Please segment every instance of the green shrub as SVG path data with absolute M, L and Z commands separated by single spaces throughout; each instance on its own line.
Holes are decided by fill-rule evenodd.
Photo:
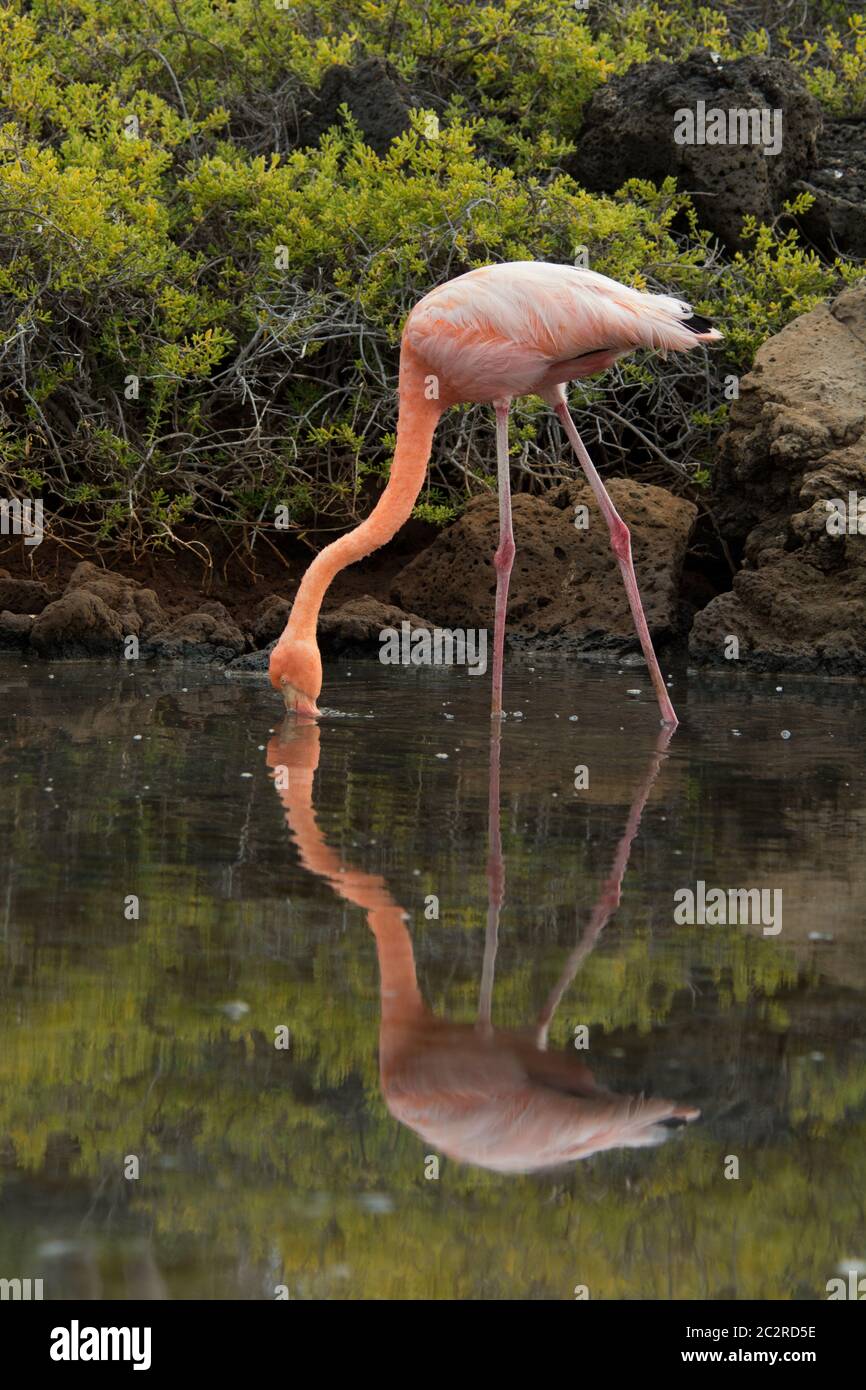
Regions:
M 247 547 L 285 505 L 295 527 L 333 529 L 364 513 L 388 470 L 395 421 L 394 392 L 400 328 L 409 306 L 437 281 L 493 259 L 571 260 L 584 245 L 594 268 L 633 285 L 675 289 L 723 324 L 727 343 L 706 365 L 697 353 L 673 366 L 648 355 L 575 392 L 575 405 L 600 419 L 600 463 L 634 463 L 700 480 L 707 475 L 725 373 L 742 373 L 763 339 L 860 272 L 849 264 L 828 265 L 777 229 L 753 228 L 753 253 L 722 260 L 676 186 L 633 181 L 615 197 L 591 196 L 556 168 L 590 91 L 615 72 L 656 52 L 673 59 L 701 41 L 731 52 L 763 46 L 766 36 L 730 34 L 723 8 L 607 5 L 594 25 L 560 0 L 430 1 L 427 6 L 297 0 L 289 14 L 259 0 L 35 0 L 0 12 L 0 292 L 2 296 L 0 471 L 5 492 L 43 495 L 49 513 L 108 547 L 166 544 L 216 527 Z M 316 147 L 274 154 L 272 118 L 282 100 L 307 91 L 328 65 L 377 52 L 441 102 L 438 134 L 420 114 L 383 157 L 368 149 L 348 118 Z M 419 516 L 447 521 L 469 493 L 492 482 L 491 429 L 484 410 L 453 411 L 442 428 Z M 537 401 L 522 405 L 512 441 L 522 484 L 535 487 L 571 466 Z M 849 93 L 861 79 L 836 49 L 836 63 Z

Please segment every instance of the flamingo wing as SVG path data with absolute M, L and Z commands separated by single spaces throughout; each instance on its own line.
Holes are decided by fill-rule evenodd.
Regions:
M 608 365 L 617 355 L 642 347 L 688 351 L 699 341 L 714 341 L 722 336 L 684 300 L 641 292 L 588 269 L 540 262 L 515 262 L 494 265 L 471 271 L 434 289 L 417 304 L 408 317 L 403 337 L 459 400 L 484 400 L 529 393 L 549 383 L 552 368 L 570 367 L 585 358 L 584 370 L 577 366 L 560 380 Z

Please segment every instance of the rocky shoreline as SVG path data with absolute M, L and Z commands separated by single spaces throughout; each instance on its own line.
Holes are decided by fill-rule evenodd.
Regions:
M 866 675 L 866 504 L 841 527 L 828 525 L 833 500 L 866 499 L 866 284 L 858 284 L 790 324 L 760 349 L 752 372 L 742 379 L 713 472 L 712 508 L 721 534 L 740 562 L 728 590 L 708 584 L 703 603 L 687 596 L 683 572 L 699 508 L 663 488 L 629 479 L 608 478 L 611 495 L 632 533 L 634 559 L 652 635 L 667 657 L 687 650 L 691 664 L 835 675 Z M 0 569 L 0 647 L 47 659 L 117 656 L 212 663 L 237 670 L 266 669 L 268 650 L 285 625 L 297 580 L 270 580 L 235 608 L 231 585 L 223 585 L 224 602 L 210 596 L 165 602 L 155 587 L 86 560 L 76 565 L 62 587 Z M 592 660 L 620 660 L 637 649 L 625 595 L 604 525 L 587 485 L 576 480 L 538 495 L 519 493 L 514 497 L 514 524 L 518 547 L 509 604 L 509 641 L 514 649 L 562 652 Z M 374 565 L 358 566 L 320 619 L 320 639 L 325 656 L 377 654 L 385 627 L 487 628 L 492 621 L 498 519 L 494 494 L 475 498 L 455 522 L 439 533 L 423 527 L 391 544 Z
M 652 637 L 666 660 L 685 655 L 696 666 L 847 676 L 866 675 L 866 280 L 783 327 L 759 349 L 752 370 L 735 383 L 728 422 L 709 467 L 710 487 L 687 498 L 629 477 L 604 478 L 632 536 L 635 565 Z M 756 54 L 729 61 L 703 49 L 679 62 L 650 61 L 601 84 L 585 109 L 576 152 L 562 165 L 582 186 L 599 194 L 618 190 L 629 178 L 674 179 L 691 190 L 701 220 L 731 253 L 749 250 L 740 236 L 743 214 L 768 223 L 785 216 L 785 201 L 805 190 L 814 200 L 800 227 L 824 255 L 865 253 L 866 120 L 828 120 L 789 62 Z M 61 545 L 9 548 L 0 568 L 0 648 L 50 660 L 111 656 L 210 663 L 237 670 L 263 670 L 312 551 L 297 542 L 277 564 L 257 556 L 255 573 L 239 564 L 194 571 L 190 551 L 144 566 L 91 554 L 72 567 Z M 606 528 L 584 483 L 577 479 L 542 492 L 518 492 L 513 499 L 517 556 L 510 590 L 508 640 L 514 650 L 562 652 L 588 660 L 621 660 L 639 651 Z M 446 530 L 413 521 L 384 551 L 341 575 L 329 593 L 319 626 L 325 656 L 377 654 L 385 627 L 489 628 L 492 624 L 498 503 L 491 493 L 474 498 Z M 350 68 L 335 66 L 321 87 L 304 141 L 313 141 L 336 120 L 344 103 L 373 149 L 385 150 L 409 125 L 413 96 L 380 58 Z M 761 144 L 671 140 L 678 113 L 716 108 L 768 111 L 785 120 L 785 145 L 769 159 Z M 829 525 L 832 507 L 843 508 L 843 526 Z

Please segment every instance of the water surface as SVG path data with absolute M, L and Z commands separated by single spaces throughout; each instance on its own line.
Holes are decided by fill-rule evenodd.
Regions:
M 676 675 L 673 694 L 683 725 L 663 749 L 649 682 L 635 669 L 597 671 L 565 664 L 509 664 L 499 759 L 501 858 L 490 832 L 491 748 L 487 680 L 456 672 L 339 664 L 328 668 L 319 726 L 285 725 L 268 685 L 197 669 L 22 663 L 12 656 L 0 662 L 0 1277 L 43 1277 L 46 1297 L 272 1298 L 280 1285 L 294 1298 L 573 1298 L 576 1285 L 598 1298 L 825 1298 L 826 1281 L 866 1254 L 866 1014 L 864 689 L 857 685 Z M 782 931 L 751 923 L 678 925 L 674 894 L 698 884 L 781 892 Z M 519 1144 L 503 1119 L 528 1070 L 536 1092 L 570 1096 L 576 1113 L 525 1125 Z M 576 1151 L 538 1172 L 499 1171 L 555 1156 L 556 1143 Z M 546 1055 L 539 1048 L 538 1019 L 550 1015 Z

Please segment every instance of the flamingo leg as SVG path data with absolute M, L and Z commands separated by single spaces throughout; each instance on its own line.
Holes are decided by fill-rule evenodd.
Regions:
M 487 864 L 488 904 L 485 943 L 477 1022 L 476 1026 L 481 1033 L 487 1036 L 492 1035 L 492 1003 L 500 919 L 505 893 L 505 868 L 502 848 L 500 814 L 500 775 L 501 721 L 491 720 L 491 731 L 488 798 L 488 857 Z
M 492 719 L 500 720 L 502 716 L 502 693 L 505 629 L 509 584 L 515 553 L 512 522 L 508 441 L 508 425 L 510 398 L 502 398 L 495 401 L 500 535 L 499 545 L 494 556 L 494 565 L 497 576 L 494 630 L 494 650 L 492 688 Z
M 563 400 L 554 407 L 582 467 L 609 529 L 611 545 L 618 562 L 636 629 L 658 701 L 662 722 L 676 728 L 678 721 L 658 664 L 642 605 L 632 559 L 630 532 L 617 511 L 585 448 L 573 422 L 567 403 Z

